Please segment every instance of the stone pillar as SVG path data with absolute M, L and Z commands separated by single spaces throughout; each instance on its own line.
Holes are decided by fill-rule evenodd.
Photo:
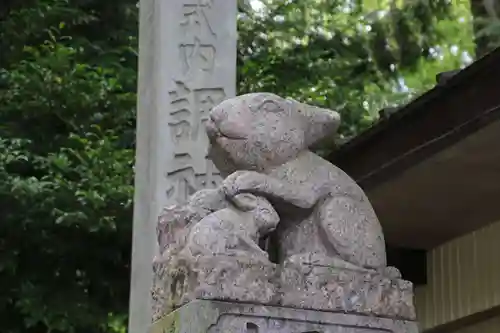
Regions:
M 131 280 L 129 333 L 142 333 L 147 331 L 151 324 L 150 290 L 152 283 L 151 262 L 158 251 L 155 233 L 157 218 L 162 208 L 166 205 L 182 203 L 191 194 L 197 190 L 216 186 L 220 178 L 212 163 L 205 159 L 208 142 L 203 124 L 207 119 L 209 110 L 224 99 L 235 95 L 236 83 L 236 52 L 237 34 L 236 30 L 237 0 L 140 0 L 139 67 L 136 164 L 135 173 L 134 223 Z

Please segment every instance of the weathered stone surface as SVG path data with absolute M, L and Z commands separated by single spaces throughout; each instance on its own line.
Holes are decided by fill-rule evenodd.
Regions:
M 262 260 L 254 260 L 251 256 L 245 257 L 232 257 L 220 255 L 222 256 L 209 256 L 194 258 L 188 258 L 176 257 L 175 261 L 169 260 L 155 262 L 155 281 L 153 293 L 154 304 L 153 313 L 153 321 L 157 320 L 179 307 L 191 301 L 198 299 L 236 301 L 269 304 L 277 303 L 274 299 L 278 294 L 276 280 L 277 276 L 276 265 Z
M 210 156 L 225 178 L 218 188 L 198 192 L 186 204 L 167 208 L 160 218 L 158 233 L 162 254 L 155 263 L 155 319 L 160 318 L 173 310 L 198 299 L 242 302 L 326 311 L 341 311 L 348 314 L 379 316 L 397 319 L 415 320 L 412 284 L 402 280 L 398 270 L 386 266 L 385 244 L 382 230 L 375 213 L 365 194 L 354 181 L 341 170 L 310 151 L 309 147 L 334 131 L 339 126 L 339 116 L 335 112 L 317 108 L 271 94 L 260 93 L 244 95 L 224 101 L 212 110 L 206 126 L 210 143 Z M 269 246 L 264 248 L 258 246 L 259 241 L 267 237 Z M 269 259 L 270 252 L 276 253 L 272 263 Z
M 232 205 L 212 213 L 190 227 L 185 239 L 185 243 L 179 254 L 180 256 L 193 258 L 208 256 L 251 257 L 263 261 L 268 261 L 268 253 L 259 247 L 258 243 L 260 238 L 266 236 L 275 229 L 279 221 L 279 217 L 273 207 L 266 199 L 255 196 L 249 193 L 242 193 L 231 198 Z
M 281 219 L 278 229 L 278 244 L 281 262 L 294 255 L 315 256 L 316 264 L 327 265 L 332 257 L 336 257 L 359 267 L 377 269 L 386 266 L 385 244 L 381 227 L 372 206 L 361 188 L 343 171 L 310 151 L 309 148 L 327 136 L 333 136 L 340 122 L 340 117 L 336 112 L 315 107 L 267 93 L 254 93 L 228 99 L 213 108 L 206 126 L 210 142 L 210 156 L 225 178 L 221 186 L 228 198 L 242 192 L 249 192 L 271 199 Z
M 149 333 L 214 333 L 218 332 L 231 333 L 256 332 L 267 333 L 288 333 L 292 332 L 303 333 L 321 332 L 328 333 L 418 333 L 417 324 L 413 321 L 397 320 L 379 317 L 348 314 L 331 311 L 314 311 L 281 307 L 211 301 L 196 301 L 188 304 L 158 321 L 152 327 Z
M 344 312 L 374 315 L 412 320 L 417 319 L 413 301 L 413 287 L 410 282 L 391 276 L 394 272 L 386 271 L 379 272 L 369 271 L 359 271 L 341 268 L 320 266 L 287 264 L 281 271 L 280 282 L 280 300 L 279 305 L 291 307 L 296 307 L 319 310 L 344 311 Z
M 172 205 L 164 208 L 159 216 L 156 231 L 160 253 L 167 257 L 178 253 L 185 243 L 185 238 L 189 232 L 190 228 L 195 224 L 213 212 L 227 207 L 228 205 L 223 192 L 217 189 L 203 189 L 191 196 L 185 204 L 177 205 Z
M 154 271 L 154 319 L 170 311 L 177 306 L 193 299 L 202 298 L 226 298 L 236 300 L 258 300 L 264 303 L 269 302 L 276 292 L 275 287 L 268 279 L 274 275 L 274 265 L 269 260 L 268 253 L 258 246 L 259 239 L 275 229 L 279 221 L 278 215 L 268 200 L 246 193 L 239 194 L 233 197 L 225 208 L 206 215 L 210 209 L 196 212 L 189 207 L 195 201 L 204 200 L 206 191 L 200 191 L 198 195 L 193 196 L 187 205 L 181 207 L 175 206 L 165 209 L 160 219 L 158 234 L 160 247 L 164 249 L 161 257 L 155 262 Z
M 158 299 L 154 321 L 185 304 L 196 299 L 221 300 L 236 302 L 249 302 L 257 304 L 284 306 L 288 307 L 374 315 L 411 320 L 415 320 L 415 309 L 413 303 L 413 292 L 411 283 L 381 272 L 369 271 L 359 271 L 329 267 L 297 265 L 289 263 L 278 265 L 250 256 L 233 257 L 221 255 L 192 258 L 177 257 L 173 260 L 158 260 L 155 267 L 158 279 L 157 292 L 154 298 Z

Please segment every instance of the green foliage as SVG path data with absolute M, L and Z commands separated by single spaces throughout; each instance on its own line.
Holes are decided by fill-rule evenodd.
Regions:
M 124 332 L 128 305 L 132 215 L 133 169 L 137 65 L 137 1 L 58 0 L 22 1 L 7 0 L 0 10 L 0 209 L 2 216 L 0 227 L 0 308 L 3 333 L 27 332 Z M 468 7 L 444 0 L 428 1 L 357 1 L 297 0 L 293 1 L 266 1 L 257 12 L 246 1 L 240 3 L 238 66 L 239 92 L 268 91 L 339 110 L 343 117 L 340 139 L 350 138 L 373 123 L 380 108 L 404 102 L 433 85 L 435 73 L 462 66 L 464 53 L 473 49 Z
M 442 27 L 445 22 L 458 29 L 460 24 L 456 19 L 463 14 L 457 10 L 461 5 L 445 0 L 428 1 L 422 0 L 408 1 L 372 1 L 315 0 L 277 1 L 258 1 L 260 10 L 254 12 L 250 6 L 242 9 L 243 13 L 240 21 L 239 60 L 239 89 L 241 93 L 259 90 L 274 92 L 340 111 L 343 119 L 340 134 L 340 139 L 348 139 L 371 125 L 378 117 L 377 111 L 384 107 L 406 102 L 416 94 L 428 89 L 434 84 L 434 76 L 441 71 L 458 67 L 462 64 L 458 53 L 443 61 L 437 58 L 435 49 L 449 38 L 448 29 Z M 412 91 L 401 91 L 400 79 L 412 79 L 413 74 L 425 72 L 427 84 L 413 87 Z M 466 44 L 468 29 L 453 32 L 454 44 L 460 51 L 467 51 L 471 46 Z
M 500 8 L 498 5 L 498 1 L 494 0 L 470 0 L 470 8 L 473 18 L 473 24 L 475 39 L 475 51 L 476 57 L 481 57 L 495 48 L 500 46 Z
M 132 184 L 136 64 L 134 30 L 126 30 L 135 26 L 135 3 L 109 6 L 83 1 L 81 5 L 67 1 L 54 0 L 12 9 L 1 23 L 2 61 L 0 100 L 0 204 L 3 213 L 0 228 L 1 264 L 0 312 L 3 316 L 2 332 L 118 332 L 125 322 L 128 303 Z M 100 32 L 104 25 L 109 34 L 103 36 Z M 126 16 L 127 10 L 134 14 Z
M 485 39 L 485 46 L 486 50 L 485 51 L 494 49 L 500 47 L 500 18 L 496 17 L 480 17 L 475 20 L 479 28 L 476 35 L 477 38 Z

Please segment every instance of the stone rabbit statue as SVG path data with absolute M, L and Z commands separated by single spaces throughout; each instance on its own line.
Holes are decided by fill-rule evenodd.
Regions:
M 153 264 L 154 281 L 152 291 L 154 320 L 193 300 L 218 300 L 341 312 L 388 317 L 415 319 L 412 284 L 401 279 L 396 268 L 387 267 L 385 245 L 382 229 L 373 208 L 364 192 L 346 173 L 311 151 L 311 147 L 324 138 L 333 136 L 340 123 L 340 117 L 336 112 L 311 106 L 268 93 L 252 93 L 228 99 L 212 109 L 206 127 L 210 145 L 208 154 L 224 179 L 219 187 L 197 191 L 186 203 L 165 208 L 159 218 L 157 229 L 160 252 Z M 259 241 L 266 237 L 271 249 L 266 251 L 259 247 Z
M 206 126 L 210 144 L 209 156 L 225 178 L 220 189 L 213 190 L 213 196 L 233 197 L 241 193 L 252 193 L 270 200 L 280 216 L 281 221 L 277 229 L 278 260 L 282 262 L 286 260 L 302 264 L 320 265 L 375 270 L 383 270 L 386 265 L 385 243 L 381 226 L 369 201 L 361 188 L 343 171 L 309 150 L 311 146 L 327 136 L 333 136 L 340 123 L 340 116 L 336 112 L 311 106 L 268 93 L 251 93 L 226 100 L 211 110 Z
M 268 201 L 264 198 L 255 196 L 249 193 L 242 193 L 231 198 L 231 202 L 227 207 L 214 212 L 206 216 L 191 227 L 185 241 L 184 248 L 180 251 L 179 256 L 183 257 L 188 256 L 194 257 L 199 256 L 224 256 L 247 257 L 251 256 L 257 259 L 268 260 L 268 254 L 259 247 L 259 241 L 262 236 L 266 235 L 275 229 L 279 221 L 279 217 L 277 213 Z

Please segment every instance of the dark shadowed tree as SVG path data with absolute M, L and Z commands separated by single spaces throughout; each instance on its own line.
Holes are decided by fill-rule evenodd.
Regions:
M 484 55 L 500 45 L 500 0 L 470 0 L 471 12 L 473 17 L 473 21 L 475 41 L 475 56 L 478 58 Z

